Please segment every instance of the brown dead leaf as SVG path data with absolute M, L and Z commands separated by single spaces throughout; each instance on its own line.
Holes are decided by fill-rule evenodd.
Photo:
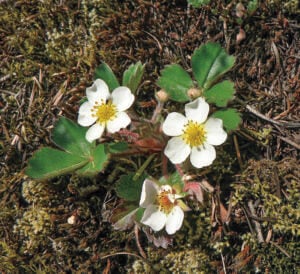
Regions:
M 236 37 L 236 43 L 238 44 L 246 38 L 246 35 L 245 31 L 241 28 L 240 27 L 239 32 Z

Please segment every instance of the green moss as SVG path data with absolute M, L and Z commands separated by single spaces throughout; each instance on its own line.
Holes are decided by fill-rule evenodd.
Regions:
M 299 1 L 300 0 L 292 0 L 286 1 L 288 0 L 283 1 L 275 0 L 269 0 L 267 1 L 268 5 L 269 5 L 274 8 L 280 9 L 286 13 L 291 14 L 298 15 L 300 14 Z
M 159 274 L 168 273 L 197 273 L 208 273 L 211 269 L 208 262 L 208 258 L 207 254 L 206 254 L 195 248 L 195 249 L 184 250 L 180 251 L 171 251 L 162 259 L 157 258 L 157 256 L 153 256 L 150 254 L 157 254 L 157 250 L 149 249 L 147 251 L 150 261 L 150 265 L 141 260 L 137 260 L 133 263 L 131 271 L 136 274 L 149 273 L 161 273 Z
M 299 211 L 299 200 L 300 174 L 299 163 L 291 158 L 286 158 L 279 162 L 274 162 L 269 160 L 251 161 L 248 168 L 244 171 L 238 183 L 233 185 L 235 190 L 232 201 L 235 208 L 241 207 L 247 210 L 247 215 L 255 214 L 260 224 L 262 234 L 265 238 L 267 234 L 272 233 L 271 241 L 270 238 L 267 243 L 259 244 L 256 235 L 252 217 L 248 217 L 254 228 L 252 234 L 246 233 L 242 236 L 243 242 L 251 247 L 252 253 L 255 257 L 257 262 L 255 266 L 263 272 L 269 268 L 279 273 L 293 271 L 296 269 L 295 258 L 299 257 L 299 238 L 300 234 Z M 255 213 L 248 213 L 252 211 L 247 206 L 249 201 L 252 201 L 255 207 Z
M 262 216 L 268 220 L 261 223 L 265 228 L 271 228 L 277 232 L 286 233 L 300 236 L 300 226 L 299 219 L 300 213 L 298 207 L 299 194 L 297 190 L 300 188 L 300 171 L 298 166 L 294 159 L 286 159 L 278 163 L 266 160 L 264 160 L 257 162 L 252 161 L 247 169 L 242 175 L 240 184 L 234 185 L 235 191 L 233 198 L 233 203 L 234 205 L 243 203 L 243 201 L 253 200 L 260 203 L 256 206 L 263 210 Z M 287 169 L 287 166 L 294 169 Z
M 21 249 L 22 253 L 31 255 L 36 253 L 40 248 L 46 250 L 50 248 L 50 242 L 49 238 L 53 232 L 53 227 L 51 223 L 51 218 L 48 210 L 44 208 L 37 206 L 33 206 L 28 208 L 21 218 L 16 220 L 16 224 L 14 228 L 14 232 L 20 235 L 21 238 L 24 238 L 23 245 Z

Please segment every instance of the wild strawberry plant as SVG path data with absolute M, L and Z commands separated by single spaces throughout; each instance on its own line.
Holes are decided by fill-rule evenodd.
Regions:
M 162 71 L 157 83 L 161 90 L 156 93 L 157 106 L 149 119 L 137 117 L 135 109 L 139 102 L 138 93 L 145 66 L 140 61 L 132 65 L 124 72 L 120 83 L 114 73 L 107 64 L 103 63 L 95 70 L 95 79 L 91 86 L 86 88 L 86 98 L 79 107 L 78 120 L 74 122 L 62 116 L 54 126 L 51 137 L 55 147 L 44 147 L 38 150 L 29 161 L 26 174 L 35 180 L 43 180 L 70 173 L 91 177 L 105 171 L 109 163 L 134 155 L 142 155 L 147 157 L 138 158 L 138 163 L 132 163 L 137 168 L 133 171 L 127 171 L 123 167 L 123 175 L 113 181 L 116 193 L 122 202 L 114 212 L 111 219 L 114 228 L 121 230 L 129 229 L 136 225 L 140 227 L 150 227 L 153 234 L 164 229 L 169 236 L 180 229 L 184 216 L 189 212 L 188 200 L 193 196 L 202 203 L 202 190 L 199 182 L 188 182 L 184 165 L 188 160 L 195 169 L 207 167 L 213 163 L 216 157 L 216 146 L 223 145 L 230 133 L 238 127 L 241 119 L 236 109 L 227 107 L 228 103 L 234 99 L 234 84 L 229 80 L 221 80 L 222 76 L 233 67 L 235 59 L 226 53 L 218 43 L 207 43 L 195 50 L 191 59 L 191 74 L 177 64 L 168 65 Z M 151 162 L 161 160 L 162 171 L 152 174 Z M 182 106 L 175 112 L 168 111 L 173 102 Z M 167 158 L 174 165 L 174 169 L 168 169 Z M 169 104 L 163 104 L 169 99 Z M 141 159 L 146 159 L 141 163 Z

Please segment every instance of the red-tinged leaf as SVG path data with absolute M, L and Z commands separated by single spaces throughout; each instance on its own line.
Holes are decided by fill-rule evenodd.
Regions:
M 230 267 L 236 271 L 239 272 L 249 263 L 253 256 L 254 255 L 250 254 L 250 247 L 247 245 L 246 245 L 243 250 L 236 255 L 233 260 L 233 263 Z
M 184 187 L 184 191 L 189 193 L 191 195 L 195 197 L 199 202 L 203 203 L 203 191 L 200 184 L 197 182 L 187 182 Z
M 125 138 L 128 143 L 132 143 L 137 141 L 139 137 L 139 134 L 126 129 L 122 129 L 117 133 L 121 136 Z
M 154 138 L 142 138 L 144 139 L 137 140 L 135 143 L 138 147 L 144 150 L 155 151 L 161 151 L 163 149 L 164 145 L 158 140 Z
M 108 274 L 111 273 L 111 264 L 110 259 L 107 259 L 107 264 L 105 268 L 102 273 L 104 274 Z

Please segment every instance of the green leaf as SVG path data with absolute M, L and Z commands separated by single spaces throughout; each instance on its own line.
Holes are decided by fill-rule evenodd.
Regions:
M 209 3 L 211 1 L 209 0 L 188 0 L 188 3 L 194 7 L 197 8 L 201 7 L 201 6 Z
M 128 69 L 124 72 L 123 77 L 122 84 L 123 86 L 127 86 L 131 91 L 133 93 L 135 93 L 141 81 L 144 71 L 145 65 L 142 65 L 142 63 L 140 61 L 135 64 L 130 65 Z
M 32 178 L 37 179 L 47 179 L 75 171 L 82 175 L 92 175 L 101 171 L 108 159 L 108 155 L 106 154 L 104 145 L 102 143 L 95 148 L 95 142 L 90 143 L 86 140 L 85 136 L 87 129 L 80 126 L 68 119 L 61 117 L 53 129 L 52 139 L 54 143 L 65 151 L 60 150 L 47 147 L 43 148 L 34 154 L 30 160 L 25 173 Z
M 117 195 L 121 198 L 125 199 L 127 201 L 139 201 L 140 199 L 143 183 L 146 177 L 145 173 L 136 180 L 133 179 L 135 175 L 134 173 L 130 173 L 127 175 L 122 175 L 116 185 L 116 189 Z
M 85 137 L 87 129 L 83 127 L 64 117 L 61 117 L 55 125 L 52 134 L 52 139 L 55 144 L 66 151 L 74 154 L 83 155 L 89 155 L 91 148 L 95 147 L 95 142 L 91 143 L 87 141 Z
M 106 83 L 108 86 L 110 91 L 112 91 L 116 88 L 120 86 L 120 85 L 115 75 L 111 69 L 107 64 L 103 62 L 101 65 L 96 68 L 94 76 L 94 79 L 101 79 L 106 82 Z
M 174 64 L 172 65 L 166 66 L 166 68 L 161 72 L 161 76 L 158 80 L 157 82 L 158 86 L 165 90 L 168 94 L 170 98 L 171 99 L 178 102 L 185 102 L 190 100 L 190 99 L 187 94 L 188 89 L 192 87 L 193 86 L 193 82 L 191 78 L 187 72 L 179 65 L 178 64 Z
M 212 117 L 218 118 L 223 120 L 223 126 L 225 127 L 226 131 L 229 131 L 237 129 L 242 120 L 241 119 L 240 115 L 237 111 L 236 109 L 228 108 L 229 109 L 221 110 L 217 111 L 213 113 Z
M 258 0 L 252 0 L 248 2 L 247 9 L 248 14 L 251 15 L 257 10 L 258 6 Z
M 233 56 L 228 55 L 225 51 L 219 44 L 210 42 L 204 45 L 203 45 L 198 49 L 195 50 L 192 56 L 192 68 L 194 76 L 198 83 L 200 87 L 205 89 L 209 88 L 214 81 L 218 79 L 221 75 L 227 71 L 233 66 L 235 59 Z
M 108 144 L 108 149 L 110 153 L 119 153 L 127 150 L 128 148 L 128 143 L 124 142 L 120 142 L 116 143 L 112 143 Z
M 80 169 L 76 171 L 77 174 L 85 176 L 90 176 L 95 175 L 104 169 L 105 165 L 108 161 L 109 155 L 106 154 L 105 149 L 105 145 L 103 144 L 99 144 L 91 153 L 88 159 L 88 164 L 84 166 Z
M 173 186 L 177 185 L 181 187 L 182 189 L 184 186 L 184 182 L 183 182 L 180 174 L 177 171 L 173 173 L 167 178 L 164 177 L 164 176 L 159 179 L 159 183 L 162 185 L 167 184 Z
M 140 221 L 142 218 L 145 211 L 145 208 L 139 208 L 136 213 L 136 220 L 140 222 Z
M 28 166 L 25 172 L 28 176 L 34 179 L 40 179 L 40 180 L 52 178 L 56 176 L 61 175 L 68 173 L 85 165 L 88 161 L 88 159 L 59 150 L 47 147 L 46 147 L 37 151 L 29 161 Z
M 235 92 L 234 85 L 231 81 L 226 80 L 215 85 L 211 88 L 208 90 L 204 91 L 204 96 L 208 103 L 213 103 L 217 105 L 215 106 L 221 107 L 225 107 L 228 103 L 229 101 L 233 99 L 233 96 Z

